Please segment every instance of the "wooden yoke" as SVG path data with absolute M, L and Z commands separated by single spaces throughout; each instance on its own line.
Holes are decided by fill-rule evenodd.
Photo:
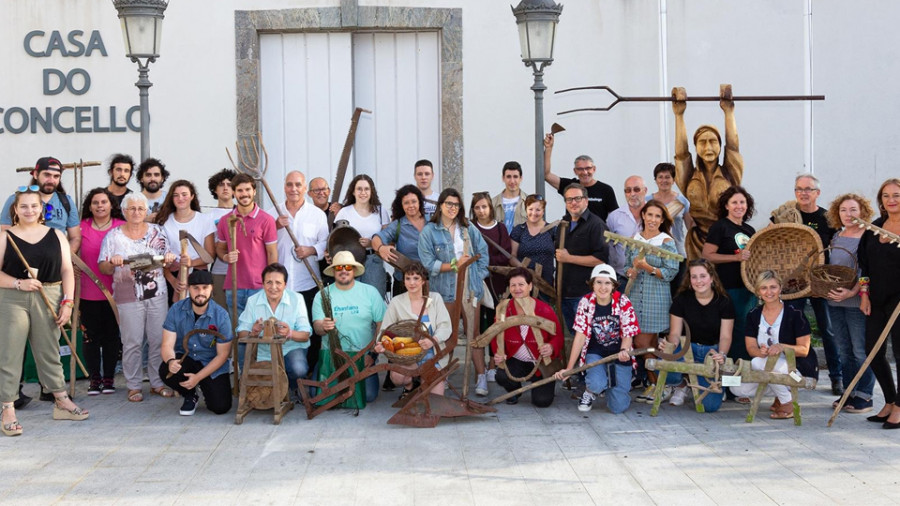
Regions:
M 681 263 L 685 258 L 681 255 L 633 238 L 629 238 L 609 231 L 605 231 L 604 236 L 608 241 L 614 244 L 622 244 L 628 249 L 635 249 L 639 251 L 638 258 L 643 258 L 648 254 L 654 255 L 666 259 L 675 260 Z M 634 282 L 634 278 L 630 278 L 624 291 L 625 295 L 629 294 Z

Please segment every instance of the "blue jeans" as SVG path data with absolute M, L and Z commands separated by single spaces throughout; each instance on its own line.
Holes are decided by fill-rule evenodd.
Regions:
M 586 388 L 590 393 L 599 394 L 609 388 L 609 375 L 608 366 L 613 369 L 616 381 L 616 385 L 607 391 L 607 408 L 614 414 L 622 413 L 630 406 L 631 400 L 629 393 L 632 371 L 631 364 L 621 364 L 616 362 L 612 364 L 597 366 L 585 371 Z M 584 363 L 591 363 L 602 359 L 601 355 L 591 354 L 586 354 Z
M 735 310 L 735 317 L 734 326 L 732 334 L 732 343 L 729 352 L 729 356 L 736 360 L 741 358 L 749 361 L 750 357 L 746 349 L 745 337 L 747 336 L 746 321 L 747 314 L 754 308 L 757 303 L 757 297 L 745 288 L 730 288 L 726 290 L 733 303 Z M 751 329 L 755 333 L 755 329 Z
M 858 372 L 860 367 L 866 359 L 865 337 L 866 331 L 866 317 L 858 308 L 850 307 L 829 306 L 829 310 L 833 336 L 839 350 L 841 363 L 844 367 L 843 374 L 843 386 L 846 388 Z M 868 367 L 852 392 L 853 396 L 868 400 L 872 398 L 875 382 L 875 375 Z
M 807 301 L 809 301 L 813 309 L 820 334 L 822 335 L 823 346 L 830 379 L 833 384 L 843 384 L 843 377 L 848 373 L 842 363 L 838 347 L 834 335 L 832 331 L 829 307 L 826 300 L 821 298 L 804 298 L 784 302 L 790 306 L 796 308 L 802 312 L 804 309 Z
M 562 303 L 561 310 L 563 317 L 566 330 L 570 332 L 574 335 L 574 331 L 572 331 L 573 326 L 578 304 L 582 297 L 575 297 L 573 298 L 563 298 Z
M 297 348 L 284 355 L 285 370 L 287 374 L 290 390 L 298 389 L 297 380 L 300 378 L 305 378 L 308 372 L 307 348 Z
M 724 396 L 724 389 L 722 393 L 708 393 L 701 402 L 705 412 L 715 412 L 719 410 L 722 404 Z M 695 363 L 702 363 L 709 351 L 713 350 L 718 352 L 718 345 L 704 345 L 691 342 L 691 350 Z M 666 384 L 681 383 L 684 375 L 680 373 L 670 373 L 667 377 Z M 709 383 L 705 377 L 697 376 L 698 384 L 703 387 L 709 387 Z M 683 357 L 680 361 L 684 361 Z
M 246 306 L 248 298 L 259 291 L 258 289 L 237 289 L 237 315 L 240 316 Z M 245 355 L 246 344 L 238 344 L 238 359 L 239 367 L 243 367 Z M 231 317 L 231 296 L 232 290 L 226 288 L 225 293 L 227 304 L 225 308 Z

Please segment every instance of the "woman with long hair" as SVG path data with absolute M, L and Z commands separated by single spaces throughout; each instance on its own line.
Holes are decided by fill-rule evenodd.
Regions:
M 87 275 L 81 275 L 80 312 L 84 333 L 83 340 L 85 361 L 90 377 L 88 395 L 107 394 L 115 393 L 114 379 L 116 366 L 121 348 L 121 341 L 119 327 L 111 306 L 103 293 Z M 111 294 L 112 288 L 112 277 L 100 272 L 98 260 L 103 238 L 112 230 L 125 222 L 116 198 L 105 188 L 95 188 L 88 193 L 82 206 L 82 220 L 80 225 L 82 241 L 78 255 Z
M 17 436 L 23 434 L 23 428 L 16 418 L 14 403 L 18 394 L 26 343 L 30 343 L 41 384 L 51 391 L 55 399 L 53 418 L 59 420 L 85 420 L 89 413 L 75 405 L 66 393 L 64 376 L 59 353 L 59 331 L 70 319 L 73 306 L 74 273 L 72 268 L 69 245 L 64 234 L 43 224 L 45 213 L 38 186 L 33 185 L 18 188 L 10 208 L 11 227 L 0 233 L 0 316 L 6 331 L 4 345 L 0 354 L 0 403 L 1 430 L 5 436 Z M 54 319 L 49 308 L 45 306 L 40 290 L 45 294 L 56 314 Z M 31 269 L 29 273 L 13 245 L 17 247 Z
M 420 190 L 414 185 L 405 185 L 396 191 L 396 195 L 391 205 L 392 215 L 392 221 L 384 228 L 372 237 L 372 249 L 386 262 L 397 262 L 398 252 L 413 261 L 419 261 L 418 248 L 418 239 L 419 235 L 426 225 L 424 199 Z M 400 269 L 394 269 L 392 295 L 398 295 L 406 291 L 403 273 Z
M 373 250 L 372 239 L 376 234 L 389 225 L 390 219 L 386 209 L 381 205 L 374 182 L 368 175 L 361 174 L 354 177 L 348 186 L 343 203 L 343 208 L 335 215 L 335 220 L 346 220 L 360 235 L 360 243 L 367 251 L 364 274 L 360 277 L 358 281 L 368 284 L 376 288 L 383 298 L 386 293 L 387 278 L 382 258 Z

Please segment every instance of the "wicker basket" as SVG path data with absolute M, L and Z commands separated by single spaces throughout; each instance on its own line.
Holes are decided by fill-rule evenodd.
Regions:
M 394 323 L 384 329 L 379 339 L 386 336 L 391 338 L 399 336 L 410 337 L 417 343 L 423 339 L 428 339 L 426 331 L 422 324 L 412 319 L 406 319 Z M 423 349 L 422 352 L 416 355 L 401 355 L 385 350 L 384 355 L 388 358 L 389 362 L 405 365 L 409 365 L 417 363 L 428 351 Z
M 778 274 L 784 282 L 781 299 L 791 300 L 809 296 L 811 291 L 809 276 L 809 269 L 824 263 L 821 240 L 816 232 L 806 225 L 785 223 L 771 225 L 757 232 L 746 246 L 750 252 L 750 258 L 741 264 L 741 273 L 744 284 L 754 294 L 757 275 L 766 270 L 771 270 Z
M 848 289 L 852 289 L 855 285 L 857 281 L 857 270 L 856 255 L 844 248 L 840 247 L 830 247 L 825 250 L 840 249 L 848 253 L 855 263 L 853 267 L 829 264 L 817 265 L 809 268 L 809 276 L 811 287 L 811 296 L 816 297 L 826 297 L 830 291 L 840 288 Z

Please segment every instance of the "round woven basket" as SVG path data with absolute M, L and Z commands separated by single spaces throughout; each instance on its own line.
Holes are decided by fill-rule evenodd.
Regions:
M 757 232 L 746 246 L 750 252 L 750 258 L 741 264 L 742 279 L 748 290 L 755 293 L 755 284 L 757 276 L 765 270 L 773 270 L 783 281 L 782 300 L 792 300 L 809 296 L 811 292 L 809 277 L 809 268 L 825 263 L 821 240 L 816 232 L 808 226 L 790 223 L 772 224 Z
M 406 319 L 394 323 L 384 329 L 379 339 L 385 336 L 390 337 L 412 337 L 414 342 L 418 343 L 422 339 L 427 339 L 427 333 L 423 325 L 416 320 L 410 319 Z M 388 358 L 389 362 L 405 365 L 409 365 L 417 363 L 427 352 L 424 348 L 418 355 L 401 355 L 385 350 L 384 355 Z
M 826 297 L 830 291 L 839 288 L 852 289 L 855 285 L 857 281 L 857 270 L 856 255 L 844 248 L 840 247 L 830 247 L 825 250 L 840 249 L 848 253 L 855 263 L 853 267 L 829 264 L 818 265 L 810 267 L 809 271 L 809 275 L 811 287 L 811 296 L 816 297 Z

